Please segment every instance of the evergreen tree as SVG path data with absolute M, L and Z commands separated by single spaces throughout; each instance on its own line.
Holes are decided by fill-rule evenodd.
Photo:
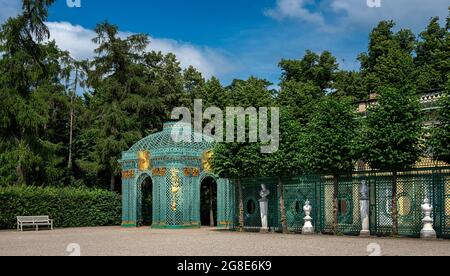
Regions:
M 8 183 L 44 184 L 48 185 L 61 182 L 65 173 L 65 167 L 67 136 L 67 106 L 68 100 L 64 92 L 64 88 L 59 81 L 59 75 L 62 69 L 60 65 L 61 59 L 64 55 L 56 46 L 52 40 L 48 42 L 49 32 L 45 24 L 48 14 L 48 8 L 54 0 L 38 1 L 24 0 L 23 5 L 23 12 L 18 16 L 7 20 L 0 30 L 0 51 L 2 55 L 0 59 L 0 95 L 3 99 L 0 108 L 0 146 L 1 150 L 0 157 L 2 165 L 0 172 L 1 182 Z
M 146 88 L 144 81 L 143 51 L 149 42 L 146 35 L 133 35 L 123 39 L 119 37 L 117 27 L 106 22 L 95 27 L 97 36 L 92 40 L 99 46 L 95 51 L 97 55 L 92 64 L 94 69 L 89 72 L 89 84 L 94 90 L 93 96 L 90 100 L 90 108 L 93 112 L 91 125 L 84 132 L 85 139 L 96 138 L 88 155 L 77 162 L 84 171 L 94 170 L 101 179 L 109 179 L 110 189 L 115 191 L 115 184 L 120 172 L 118 161 L 122 152 L 128 148 L 142 137 L 139 121 L 139 110 L 148 104 L 145 97 Z

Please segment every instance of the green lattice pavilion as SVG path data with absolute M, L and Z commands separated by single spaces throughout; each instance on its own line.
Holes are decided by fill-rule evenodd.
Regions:
M 201 182 L 208 178 L 212 178 L 217 184 L 217 227 L 231 227 L 234 215 L 234 190 L 231 182 L 225 179 L 221 179 L 211 173 L 209 160 L 211 156 L 214 142 L 211 138 L 192 130 L 189 125 L 184 125 L 180 123 L 166 122 L 162 131 L 144 138 L 133 146 L 128 151 L 124 152 L 120 161 L 122 168 L 122 186 L 123 206 L 122 225 L 128 227 L 135 227 L 140 225 L 143 220 L 142 195 L 143 185 L 150 180 L 152 187 L 152 228 L 194 228 L 201 227 L 200 214 L 201 202 L 200 204 Z M 174 133 L 179 135 L 188 133 L 192 142 L 177 142 L 171 137 Z

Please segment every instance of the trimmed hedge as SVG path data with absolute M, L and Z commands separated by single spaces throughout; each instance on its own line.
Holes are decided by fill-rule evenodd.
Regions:
M 25 186 L 13 186 L 9 187 L 0 188 L 0 229 L 12 229 L 16 227 L 16 216 L 30 216 L 49 215 L 54 221 L 54 227 L 82 227 L 97 226 L 120 225 L 121 221 L 121 199 L 119 195 L 115 193 L 103 190 L 82 188 L 56 188 L 48 187 L 44 188 Z

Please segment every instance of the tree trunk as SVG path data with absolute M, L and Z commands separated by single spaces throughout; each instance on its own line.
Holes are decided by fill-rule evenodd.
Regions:
M 238 179 L 238 187 L 239 205 L 239 231 L 242 232 L 243 232 L 244 228 L 244 208 L 243 197 L 243 193 L 240 179 Z
M 25 179 L 21 164 L 20 160 L 18 164 L 16 167 L 17 183 L 18 184 L 25 184 Z
M 68 166 L 69 172 L 71 176 L 72 160 L 72 153 L 73 135 L 74 115 L 74 99 L 76 94 L 78 79 L 78 68 L 76 68 L 75 77 L 74 89 L 70 99 L 70 120 L 69 139 L 69 149 Z
M 19 151 L 18 161 L 15 169 L 16 171 L 17 180 L 17 184 L 26 184 L 25 174 L 24 173 L 22 165 L 22 159 L 23 159 L 21 155 L 22 154 L 22 150 Z M 16 141 L 18 144 L 19 148 L 21 148 L 23 143 L 23 140 L 20 140 L 16 139 Z M 22 131 L 22 137 L 24 132 L 24 128 Z
M 112 175 L 110 179 L 110 189 L 111 191 L 115 191 L 115 184 L 116 180 L 115 179 L 115 175 Z
M 210 200 L 210 225 L 211 227 L 215 227 L 214 213 L 213 206 L 213 184 L 211 181 L 210 186 L 209 192 Z
M 338 222 L 339 224 L 338 217 L 338 200 L 339 192 L 338 194 L 339 182 L 338 175 L 333 175 L 334 194 L 333 197 L 333 224 L 332 228 L 333 234 L 335 234 L 336 236 L 338 229 Z
M 392 234 L 393 236 L 397 236 L 398 234 L 398 217 L 397 198 L 397 171 L 394 171 L 393 174 L 392 193 Z
M 280 200 L 279 202 L 280 206 L 281 222 L 282 230 L 283 234 L 287 234 L 289 233 L 287 223 L 286 211 L 284 199 L 284 189 L 281 177 L 278 177 L 278 188 Z

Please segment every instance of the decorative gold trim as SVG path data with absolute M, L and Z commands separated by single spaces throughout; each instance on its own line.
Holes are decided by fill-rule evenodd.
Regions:
M 134 178 L 135 176 L 135 171 L 133 170 L 124 170 L 126 171 L 122 171 L 122 177 L 123 179 L 127 179 Z
M 184 171 L 184 176 L 187 177 L 191 176 L 192 169 L 190 168 L 184 168 L 183 173 Z
M 166 173 L 167 169 L 165 168 L 154 168 L 152 171 L 152 176 L 161 176 L 161 177 L 166 175 Z
M 211 150 L 208 150 L 204 152 L 202 156 L 202 167 L 204 172 L 208 173 L 212 172 L 212 167 L 211 160 L 214 154 L 215 153 Z
M 177 209 L 178 201 L 178 195 L 181 189 L 180 184 L 179 170 L 174 168 L 173 167 L 170 171 L 171 177 L 170 175 L 171 183 L 171 191 L 172 195 L 171 204 L 171 208 L 174 213 Z
M 140 171 L 145 171 L 150 170 L 151 166 L 151 157 L 149 152 L 147 151 L 140 151 L 142 152 L 138 152 L 138 167 Z
M 200 169 L 198 168 L 193 168 L 192 171 L 192 176 L 197 177 L 200 175 Z

